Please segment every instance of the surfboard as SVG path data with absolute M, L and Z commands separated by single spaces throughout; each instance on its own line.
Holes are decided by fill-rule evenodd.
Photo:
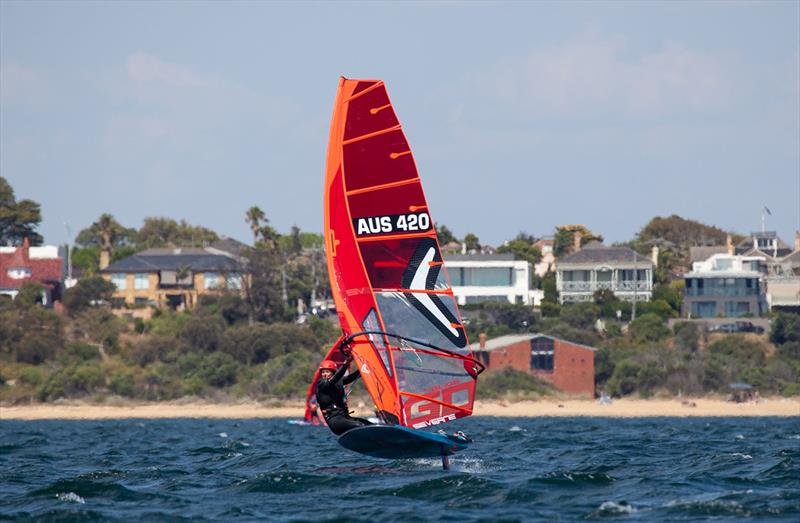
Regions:
M 404 459 L 449 456 L 468 447 L 469 441 L 460 440 L 453 436 L 447 436 L 435 433 L 412 429 L 401 426 L 375 425 L 352 429 L 346 432 L 338 438 L 339 444 L 350 450 L 373 457 L 387 459 Z

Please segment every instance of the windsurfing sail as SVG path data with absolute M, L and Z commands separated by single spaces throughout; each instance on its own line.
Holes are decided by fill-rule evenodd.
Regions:
M 384 421 L 413 428 L 422 428 L 470 415 L 473 409 L 477 377 L 484 367 L 473 357 L 440 251 L 435 230 L 412 153 L 382 81 L 341 79 L 336 98 L 330 132 L 324 195 L 325 221 L 324 233 L 329 275 L 337 313 L 366 387 Z

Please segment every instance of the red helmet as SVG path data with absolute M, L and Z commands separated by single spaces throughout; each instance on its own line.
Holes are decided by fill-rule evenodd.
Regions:
M 336 371 L 338 366 L 337 363 L 331 360 L 323 360 L 319 367 L 320 370 L 329 370 Z

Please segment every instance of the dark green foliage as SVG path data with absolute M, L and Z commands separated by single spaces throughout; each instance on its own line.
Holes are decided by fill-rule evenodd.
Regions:
M 19 376 L 19 380 L 22 384 L 35 387 L 41 384 L 44 379 L 44 374 L 39 368 L 35 367 L 26 367 L 20 371 Z
M 224 387 L 232 384 L 236 382 L 238 370 L 238 366 L 234 360 L 229 354 L 221 353 L 216 353 L 205 356 L 197 370 L 197 376 L 201 378 L 207 385 L 214 387 Z
M 308 320 L 308 326 L 323 349 L 333 344 L 338 339 L 342 332 L 337 319 L 336 324 L 326 319 L 310 316 Z
M 111 392 L 120 396 L 129 397 L 133 397 L 135 394 L 135 378 L 132 372 L 126 371 L 121 371 L 113 374 L 110 376 L 108 387 Z
M 221 317 L 214 315 L 193 315 L 185 321 L 180 332 L 180 337 L 186 344 L 190 350 L 199 350 L 208 352 L 212 352 L 218 349 L 225 327 L 225 322 Z
M 596 320 L 599 316 L 599 307 L 591 303 L 580 303 L 576 304 L 562 304 L 560 318 L 566 323 L 572 327 L 579 329 L 588 329 L 592 328 Z
M 477 392 L 479 399 L 491 399 L 500 398 L 510 394 L 523 395 L 545 395 L 552 392 L 552 387 L 542 380 L 528 373 L 510 368 L 506 368 L 500 371 L 486 373 L 481 376 Z
M 69 358 L 75 361 L 84 361 L 99 360 L 100 356 L 99 351 L 97 346 L 79 342 L 72 342 L 67 345 L 65 353 Z
M 20 246 L 27 237 L 31 245 L 41 245 L 43 238 L 36 231 L 41 221 L 41 207 L 39 203 L 26 199 L 17 201 L 12 188 L 5 178 L 0 177 L 0 245 L 12 244 Z
M 63 368 L 51 374 L 39 388 L 37 394 L 41 402 L 71 395 L 87 394 L 105 385 L 105 380 L 103 370 L 98 364 L 86 362 L 75 366 Z
M 653 289 L 652 301 L 662 301 L 668 304 L 674 313 L 670 316 L 676 316 L 680 314 L 683 300 L 684 288 L 684 284 L 683 280 L 677 280 L 670 285 L 660 284 L 656 284 Z
M 700 329 L 696 323 L 692 322 L 678 322 L 674 325 L 673 329 L 675 336 L 675 347 L 680 350 L 692 352 L 696 352 L 699 348 L 700 334 Z
M 464 238 L 464 243 L 468 252 L 480 252 L 481 248 L 480 244 L 479 239 L 475 234 L 471 233 L 467 233 Z
M 302 351 L 285 354 L 274 358 L 265 363 L 262 377 L 264 390 L 269 395 L 280 397 L 303 397 L 316 370 L 318 363 L 318 358 L 307 352 Z
M 556 276 L 554 272 L 548 271 L 542 278 L 541 283 L 541 287 L 544 293 L 543 303 L 558 304 L 558 294 L 557 289 Z
M 525 260 L 534 265 L 540 262 L 542 256 L 540 250 L 532 245 L 532 238 L 524 233 L 520 233 L 514 240 L 509 241 L 497 248 L 497 253 L 509 253 L 514 254 L 517 259 Z
M 542 321 L 540 330 L 541 332 L 561 339 L 594 347 L 601 341 L 599 335 L 592 329 L 583 329 L 574 327 L 562 321 L 557 321 L 549 320 L 547 321 Z
M 770 335 L 770 340 L 777 345 L 782 345 L 789 342 L 800 342 L 800 314 L 785 313 L 779 312 L 773 320 Z
M 189 225 L 184 219 L 178 222 L 171 218 L 159 217 L 149 217 L 144 220 L 143 225 L 136 234 L 135 242 L 139 250 L 154 247 L 201 247 L 216 241 L 220 238 L 213 230 L 200 226 Z
M 219 350 L 227 354 L 240 363 L 248 365 L 255 363 L 262 363 L 269 358 L 274 347 L 269 326 L 262 323 L 257 323 L 253 325 L 241 325 L 227 329 L 223 334 Z
M 674 309 L 664 299 L 660 299 L 647 302 L 637 304 L 638 309 L 637 312 L 642 315 L 650 314 L 654 314 L 658 316 L 663 320 L 666 320 L 671 317 L 677 317 L 679 313 Z
M 587 228 L 581 225 L 573 226 L 557 227 L 554 239 L 554 256 L 561 257 L 571 252 L 574 246 L 575 234 L 579 232 L 581 235 L 580 245 L 583 246 L 593 241 L 603 241 L 602 235 L 597 235 L 593 233 Z
M 637 317 L 629 326 L 629 332 L 633 339 L 639 342 L 654 341 L 662 340 L 670 335 L 670 331 L 661 317 L 656 314 L 648 313 Z
M 636 361 L 628 359 L 624 359 L 618 363 L 615 367 L 612 375 L 607 382 L 607 389 L 610 394 L 617 396 L 621 396 L 628 395 L 636 391 L 639 381 L 639 374 L 642 370 L 642 366 Z
M 513 304 L 505 302 L 483 302 L 472 304 L 462 307 L 465 317 L 469 317 L 467 324 L 467 332 L 470 339 L 476 340 L 480 333 L 484 333 L 491 338 L 514 332 L 531 332 L 535 330 L 536 318 L 531 307 L 523 305 Z
M 442 248 L 448 244 L 452 242 L 460 242 L 448 228 L 443 224 L 436 223 L 435 226 L 438 241 Z
M 151 335 L 144 338 L 131 347 L 129 354 L 130 359 L 139 366 L 144 367 L 157 361 L 165 361 L 168 355 L 181 346 L 181 343 L 173 337 L 161 335 Z
M 561 312 L 561 306 L 558 304 L 545 301 L 542 301 L 541 306 L 541 313 L 543 317 L 548 317 L 552 318 L 555 317 L 559 317 Z
M 94 304 L 104 303 L 110 301 L 112 295 L 116 288 L 112 282 L 103 279 L 100 275 L 82 279 L 73 287 L 67 290 L 64 294 L 63 303 L 71 315 L 75 315 Z

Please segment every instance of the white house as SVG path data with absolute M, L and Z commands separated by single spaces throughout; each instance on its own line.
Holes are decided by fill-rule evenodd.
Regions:
M 530 290 L 532 269 L 530 263 L 524 260 L 517 260 L 513 254 L 448 254 L 445 263 L 450 279 L 454 295 L 460 305 L 489 301 L 493 301 L 532 305 L 541 300 L 542 291 Z

